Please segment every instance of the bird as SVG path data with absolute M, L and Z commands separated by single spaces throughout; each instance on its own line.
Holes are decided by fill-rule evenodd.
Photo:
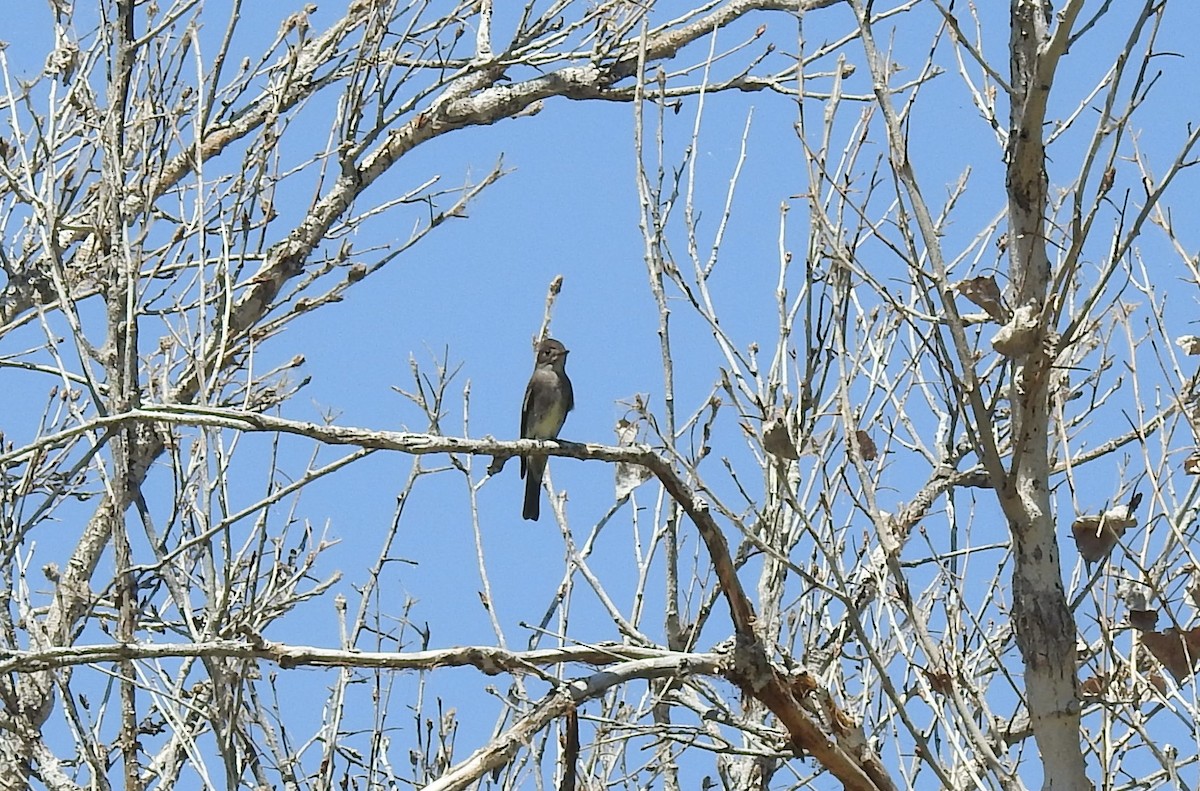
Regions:
M 561 342 L 547 337 L 538 344 L 535 368 L 525 391 L 521 415 L 521 438 L 540 439 L 557 439 L 567 415 L 574 407 L 573 389 L 565 370 L 566 359 L 569 352 Z M 547 459 L 544 455 L 521 456 L 521 475 L 525 480 L 525 495 L 522 515 L 525 520 L 538 521 L 540 514 L 540 490 Z

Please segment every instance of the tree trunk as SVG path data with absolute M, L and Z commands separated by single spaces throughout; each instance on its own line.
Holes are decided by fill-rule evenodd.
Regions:
M 1059 53 L 1049 32 L 1051 8 L 1048 3 L 1013 0 L 1011 7 L 1011 72 L 1013 89 L 1007 163 L 1010 275 L 1016 305 L 1033 307 L 1039 326 L 1033 348 L 1015 357 L 1012 399 L 1014 449 L 1008 481 L 1000 494 L 1012 536 L 1015 559 L 1012 612 L 1016 641 L 1024 661 L 1026 694 L 1032 727 L 1044 767 L 1044 789 L 1080 789 L 1089 787 L 1080 742 L 1080 709 L 1075 655 L 1076 631 L 1064 592 L 1049 484 L 1049 401 L 1047 383 L 1053 360 L 1046 309 L 1050 276 L 1044 229 L 1048 202 L 1043 125 L 1052 75 Z M 1062 20 L 1060 30 L 1070 30 L 1069 20 Z

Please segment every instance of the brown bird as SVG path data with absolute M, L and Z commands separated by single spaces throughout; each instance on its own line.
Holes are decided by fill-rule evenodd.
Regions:
M 521 438 L 556 439 L 574 403 L 572 385 L 564 369 L 568 351 L 559 341 L 547 338 L 538 345 L 535 369 L 528 384 L 523 401 L 521 417 Z M 523 519 L 538 521 L 540 509 L 540 488 L 547 460 L 546 456 L 521 456 L 521 475 L 526 480 L 523 513 Z

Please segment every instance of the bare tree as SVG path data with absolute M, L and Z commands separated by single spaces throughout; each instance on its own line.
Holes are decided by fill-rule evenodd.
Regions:
M 1014 0 L 1007 13 L 931 0 L 713 0 L 686 10 L 624 0 L 535 2 L 354 0 L 337 12 L 291 7 L 261 52 L 241 49 L 263 31 L 244 3 L 52 2 L 55 46 L 33 80 L 0 49 L 5 130 L 0 136 L 3 365 L 53 383 L 43 406 L 14 408 L 0 459 L 3 471 L 0 788 L 163 787 L 648 787 L 803 788 L 997 788 L 1174 787 L 1195 764 L 1196 703 L 1186 691 L 1200 646 L 1187 596 L 1197 599 L 1192 471 L 1196 342 L 1167 308 L 1163 272 L 1194 289 L 1200 266 L 1170 214 L 1200 132 L 1184 125 L 1149 154 L 1138 136 L 1187 85 L 1162 59 L 1160 37 L 1181 4 Z M 414 371 L 402 392 L 427 423 L 417 433 L 290 420 L 282 410 L 308 383 L 303 357 L 267 364 L 279 332 L 343 299 L 451 220 L 506 174 L 502 164 L 454 189 L 433 178 L 386 197 L 366 193 L 421 146 L 459 131 L 572 107 L 561 99 L 616 102 L 630 107 L 644 258 L 656 314 L 662 379 L 653 396 L 632 397 L 614 445 L 469 437 L 469 392 L 462 393 L 463 437 L 445 429 L 456 386 L 450 362 Z M 587 530 L 572 529 L 566 500 L 550 487 L 566 564 L 546 613 L 529 613 L 529 645 L 516 649 L 495 612 L 477 494 L 512 455 L 524 451 L 613 464 L 617 477 L 610 510 Z M 731 262 L 744 163 L 755 155 L 750 118 L 722 197 L 698 188 L 705 125 L 744 94 L 791 114 L 791 155 L 806 179 L 779 197 L 777 258 L 765 323 L 734 326 L 720 290 L 748 286 Z M 490 645 L 438 646 L 407 602 L 381 596 L 408 500 L 434 471 L 461 477 L 472 517 L 482 604 L 497 636 Z M 331 542 L 304 518 L 304 494 L 321 478 L 352 480 L 376 453 L 411 457 L 392 525 L 348 598 L 320 563 Z M 594 557 L 602 531 L 618 519 L 632 524 L 638 581 L 623 599 Z M 1003 164 L 995 184 L 964 171 L 948 190 L 921 170 L 961 138 L 994 140 L 964 156 Z M 293 610 L 327 600 L 339 646 L 267 638 Z M 319 726 L 290 722 L 280 701 L 302 688 L 302 668 L 323 668 Z M 396 245 L 365 244 L 378 217 L 414 230 Z M 711 372 L 703 394 L 677 385 L 678 366 Z M 571 614 L 583 592 L 608 618 L 600 627 Z M 465 711 L 475 726 L 494 717 L 489 737 L 458 743 Z M 473 682 L 438 686 L 450 667 L 469 667 Z M 916 128 L 940 130 L 932 147 L 913 137 Z M 690 141 L 679 153 L 665 141 L 680 128 Z

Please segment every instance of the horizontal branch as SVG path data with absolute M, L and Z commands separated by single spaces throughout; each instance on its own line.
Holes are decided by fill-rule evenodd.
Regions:
M 715 653 L 688 653 L 612 643 L 521 651 L 512 651 L 489 646 L 470 646 L 412 652 L 372 652 L 291 645 L 260 640 L 216 640 L 184 643 L 121 643 L 54 647 L 36 651 L 0 651 L 0 674 L 46 671 L 67 667 L 107 662 L 206 657 L 253 659 L 273 662 L 284 668 L 305 667 L 428 670 L 443 667 L 475 667 L 487 675 L 527 672 L 534 668 L 563 663 L 577 663 L 599 666 L 620 662 L 653 660 L 671 663 L 678 667 L 694 667 L 710 674 L 718 674 L 722 656 Z
M 651 466 L 654 460 L 666 465 L 648 446 L 611 446 L 599 444 L 527 439 L 506 441 L 489 438 L 475 439 L 408 432 L 385 431 L 291 420 L 243 410 L 198 406 L 168 405 L 145 405 L 138 409 L 94 418 L 78 426 L 45 436 L 25 446 L 0 455 L 0 465 L 18 462 L 50 448 L 63 446 L 80 436 L 97 431 L 107 431 L 132 423 L 158 423 L 227 429 L 242 432 L 269 432 L 302 436 L 328 445 L 352 445 L 366 449 L 399 451 L 416 455 L 443 453 L 460 453 L 506 457 L 532 453 L 569 457 L 585 460 L 618 461 Z

